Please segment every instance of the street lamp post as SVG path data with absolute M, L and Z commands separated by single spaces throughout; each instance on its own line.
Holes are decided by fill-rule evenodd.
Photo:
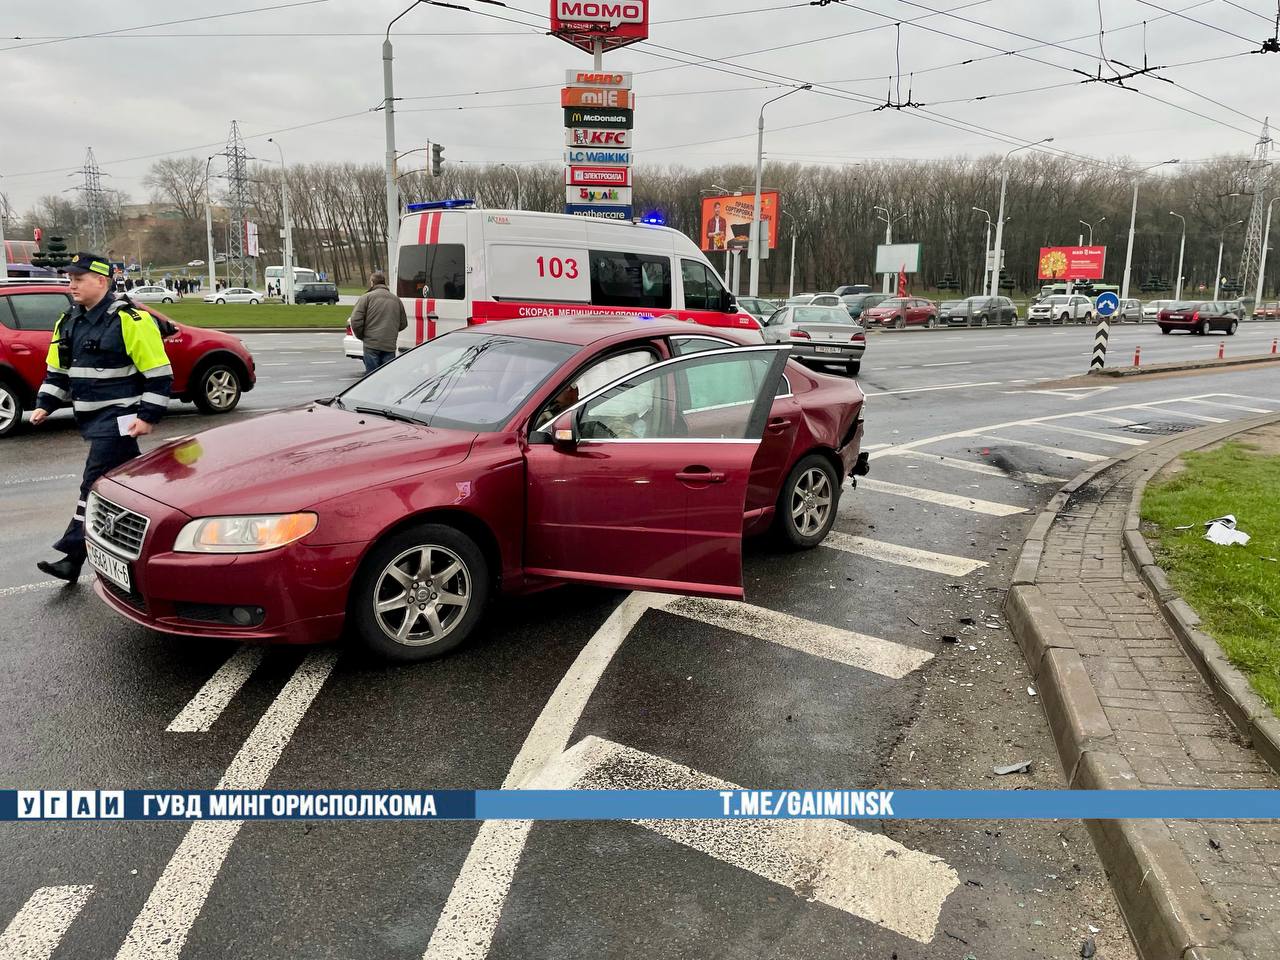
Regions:
M 1179 258 L 1177 272 L 1177 276 L 1175 280 L 1175 300 L 1181 300 L 1182 284 L 1183 276 L 1182 278 L 1184 260 L 1186 229 L 1186 224 L 1185 217 L 1173 211 L 1169 211 L 1170 215 L 1174 216 L 1179 218 L 1182 224 Z
M 993 297 L 998 296 L 999 278 L 1003 255 L 1003 242 L 1004 210 L 1008 177 L 1008 159 L 1012 154 L 1024 149 L 1028 149 L 1053 141 L 1054 137 L 1047 137 L 1035 142 L 1016 147 L 1005 154 L 1001 164 L 1001 186 L 998 209 L 994 246 L 994 252 L 989 293 Z
M 1244 223 L 1242 219 L 1225 225 L 1220 233 L 1220 240 L 1213 296 L 1213 301 L 1218 299 L 1221 274 L 1221 269 L 1225 239 L 1225 232 L 1232 227 Z
M 8 266 L 5 236 L 5 222 L 7 211 L 7 206 L 0 208 L 0 280 L 4 280 L 8 278 Z
M 795 258 L 796 260 L 796 239 L 797 231 L 795 217 L 788 212 L 779 210 L 780 214 L 787 217 L 791 222 L 791 244 L 789 278 L 789 288 L 788 299 L 794 298 Z
M 216 274 L 210 191 L 210 165 L 214 156 L 207 157 L 205 178 L 206 198 L 205 210 L 206 218 L 207 250 L 207 265 L 209 292 L 212 293 L 216 291 Z
M 281 145 L 271 137 L 267 139 L 277 147 L 280 154 L 282 173 L 281 189 L 282 199 L 282 211 L 284 238 L 284 254 L 283 258 L 284 282 L 283 294 L 285 303 L 293 303 L 295 298 L 295 282 L 293 256 L 292 231 L 289 202 L 289 189 L 287 179 L 287 171 Z
M 399 220 L 399 194 L 396 176 L 396 159 L 393 81 L 393 50 L 390 38 L 390 30 L 394 24 L 423 0 L 414 0 L 411 4 L 388 23 L 382 47 L 384 94 L 383 106 L 385 126 L 386 168 L 385 172 L 386 182 L 386 271 L 390 289 L 396 290 L 397 247 Z
M 1077 222 L 1087 227 L 1089 232 L 1088 236 L 1089 238 L 1088 243 L 1089 247 L 1093 245 L 1093 233 L 1094 225 L 1081 219 Z M 1104 215 L 1096 224 L 1100 226 L 1107 219 Z
M 1131 276 L 1131 266 L 1136 224 L 1136 213 L 1138 189 L 1140 178 L 1143 173 L 1160 166 L 1179 163 L 1178 159 L 1172 159 L 1151 165 L 1138 171 L 1134 180 L 1132 205 L 1125 266 L 1122 283 L 1121 300 L 1127 299 L 1129 295 Z
M 991 255 L 990 244 L 990 234 L 992 223 L 990 212 L 984 209 L 975 206 L 970 208 L 974 211 L 983 213 L 985 217 L 984 238 L 984 258 L 982 268 L 982 281 L 981 288 L 985 291 L 988 286 L 988 279 L 987 270 Z
M 517 188 L 517 198 L 516 205 L 517 209 L 523 209 L 522 194 L 522 186 L 518 168 L 508 163 L 501 163 L 499 167 L 511 169 L 516 178 Z
M 1269 202 L 1267 208 L 1266 222 L 1260 254 L 1259 269 L 1254 306 L 1256 312 L 1262 300 L 1266 260 L 1267 256 L 1271 221 L 1272 207 L 1279 197 L 1274 197 Z
M 759 250 L 760 232 L 764 123 L 764 111 L 767 106 L 795 93 L 812 89 L 812 84 L 805 84 L 767 101 L 761 105 L 758 120 L 757 155 L 755 173 L 755 190 L 752 220 L 749 235 L 750 279 L 749 284 L 749 293 L 751 297 L 758 297 L 760 263 Z
M 883 215 L 878 215 L 876 219 L 886 222 L 885 245 L 892 245 L 892 224 L 906 217 L 905 213 L 893 218 L 888 208 L 874 205 L 873 210 L 881 211 Z M 891 280 L 892 274 L 886 272 L 883 276 L 883 292 L 888 295 L 894 292 L 891 288 Z

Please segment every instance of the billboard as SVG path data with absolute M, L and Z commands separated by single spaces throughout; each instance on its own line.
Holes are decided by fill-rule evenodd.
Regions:
M 608 186 L 627 187 L 631 186 L 630 177 L 630 168 L 623 166 L 569 166 L 567 172 L 566 184 L 577 186 Z
M 635 95 L 627 90 L 603 87 L 564 87 L 561 93 L 561 107 L 603 107 L 619 109 L 634 109 Z
M 630 90 L 632 86 L 632 74 L 628 72 L 604 72 L 567 69 L 566 74 L 566 86 L 582 86 L 609 87 Z
M 609 130 L 603 129 L 592 129 L 570 128 L 566 130 L 566 146 L 575 147 L 585 147 L 609 149 L 629 149 L 631 145 L 631 131 L 626 129 Z
M 628 108 L 565 107 L 564 112 L 564 127 L 569 128 L 582 127 L 631 130 L 633 126 L 633 110 Z
M 876 248 L 876 264 L 874 272 L 878 274 L 897 274 L 901 272 L 912 274 L 919 272 L 921 244 L 916 243 L 905 243 L 901 244 L 879 244 Z
M 617 206 L 567 203 L 565 207 L 565 214 L 623 221 L 631 221 L 633 217 L 633 208 L 629 205 Z
M 755 195 L 745 194 L 708 197 L 703 199 L 700 236 L 701 249 L 705 251 L 746 250 L 749 244 L 750 226 L 754 210 Z M 767 232 L 769 249 L 777 248 L 779 193 L 775 191 L 761 192 L 761 214 L 762 226 Z
M 587 186 L 566 186 L 566 205 L 621 205 L 630 206 L 632 202 L 632 191 L 630 187 Z
M 550 23 L 552 34 L 588 52 L 592 52 L 595 44 L 599 41 L 604 51 L 616 49 L 648 38 L 648 0 L 551 0 Z
M 1042 280 L 1062 280 L 1066 281 L 1103 279 L 1106 254 L 1105 246 L 1088 247 L 1040 247 L 1038 278 Z
M 599 165 L 630 166 L 632 159 L 631 151 L 620 150 L 568 149 L 565 153 L 566 164 L 573 165 Z

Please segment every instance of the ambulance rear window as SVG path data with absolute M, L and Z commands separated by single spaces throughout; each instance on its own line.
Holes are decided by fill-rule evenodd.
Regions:
M 642 254 L 593 250 L 590 253 L 591 304 L 601 306 L 635 307 L 667 309 L 671 307 L 671 270 L 669 258 Z
M 463 300 L 466 295 L 466 279 L 465 250 L 462 244 L 406 245 L 400 248 L 397 280 L 397 294 L 403 298 L 431 298 L 449 300 Z

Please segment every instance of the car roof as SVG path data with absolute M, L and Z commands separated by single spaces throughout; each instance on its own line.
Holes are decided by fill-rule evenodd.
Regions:
M 467 328 L 467 332 L 477 333 L 498 332 L 495 327 L 519 337 L 545 340 L 580 346 L 586 346 L 614 339 L 623 339 L 637 335 L 656 337 L 701 334 L 720 336 L 744 344 L 759 341 L 744 336 L 745 330 L 741 331 L 730 328 L 712 327 L 659 317 L 648 319 L 626 315 L 585 313 L 578 315 L 500 321 L 483 325 L 481 329 Z

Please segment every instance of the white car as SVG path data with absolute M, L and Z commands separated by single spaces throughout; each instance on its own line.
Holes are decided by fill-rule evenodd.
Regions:
M 259 304 L 264 298 L 264 294 L 249 288 L 238 287 L 234 288 L 228 288 L 208 294 L 203 297 L 204 302 L 221 304 L 230 303 L 240 303 Z
M 1167 308 L 1177 301 L 1171 300 L 1153 300 L 1148 301 L 1143 304 L 1140 322 L 1156 322 L 1160 311 Z
M 1032 304 L 1028 310 L 1027 325 L 1063 323 L 1087 323 L 1093 320 L 1094 305 L 1090 299 L 1082 295 L 1054 295 Z
M 143 286 L 135 286 L 127 292 L 129 297 L 138 303 L 174 303 L 177 298 L 176 292 L 165 287 L 157 285 L 147 285 Z
M 188 262 L 187 265 L 189 267 L 200 267 L 205 265 L 205 261 L 199 259 L 195 259 Z
M 350 324 L 348 324 L 343 341 L 343 345 L 344 355 L 348 358 L 363 361 L 363 345 L 362 341 L 353 335 Z

